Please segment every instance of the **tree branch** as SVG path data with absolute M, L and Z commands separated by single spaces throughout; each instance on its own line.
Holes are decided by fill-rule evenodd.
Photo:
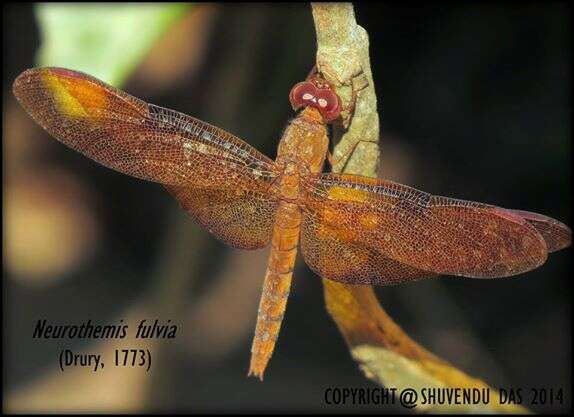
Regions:
M 371 286 L 347 285 L 323 278 L 324 293 L 327 310 L 336 323 L 351 351 L 352 356 L 366 377 L 378 384 L 402 390 L 408 388 L 419 390 L 424 387 L 431 388 L 442 387 L 488 389 L 488 385 L 465 374 L 429 352 L 410 338 L 391 318 L 380 305 Z M 327 80 L 335 85 L 344 106 L 350 103 L 353 89 L 359 92 L 353 114 L 343 113 L 343 126 L 347 130 L 339 132 L 340 138 L 334 152 L 335 160 L 355 149 L 347 161 L 343 160 L 332 169 L 338 173 L 345 166 L 344 172 L 372 177 L 376 177 L 379 154 L 379 122 L 376 99 L 368 51 L 369 45 L 367 32 L 356 23 L 353 7 L 351 3 L 312 3 L 312 10 L 317 36 L 317 68 Z M 480 406 L 454 406 L 416 407 L 417 411 L 501 412 L 520 413 L 529 412 L 524 408 L 516 405 L 502 404 L 495 390 L 490 389 L 490 404 Z

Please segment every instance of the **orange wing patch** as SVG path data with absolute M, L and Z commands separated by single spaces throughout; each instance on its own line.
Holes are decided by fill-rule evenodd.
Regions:
M 70 117 L 88 117 L 94 109 L 102 108 L 106 106 L 106 91 L 100 87 L 87 81 L 88 80 L 75 76 L 70 76 L 69 73 L 51 69 L 47 69 L 41 72 L 41 78 L 44 85 L 53 95 L 56 107 L 62 113 Z
M 329 189 L 328 194 L 329 198 L 336 200 L 350 201 L 357 202 L 363 202 L 368 201 L 369 197 L 369 193 L 365 191 L 354 189 L 345 188 L 343 187 L 334 186 Z
M 360 216 L 359 221 L 364 228 L 371 230 L 377 228 L 379 224 L 379 216 L 373 213 L 367 213 Z
M 343 228 L 331 227 L 324 219 L 319 217 L 317 212 L 305 211 L 301 231 L 301 243 L 302 253 L 306 263 L 314 272 L 324 278 L 349 284 L 391 285 L 436 276 L 436 273 L 417 269 L 391 259 L 363 242 L 361 228 Z

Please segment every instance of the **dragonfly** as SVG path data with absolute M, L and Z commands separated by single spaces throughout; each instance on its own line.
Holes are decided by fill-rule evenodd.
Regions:
M 287 125 L 280 140 L 276 159 L 272 160 L 239 138 L 217 127 L 179 112 L 147 103 L 84 73 L 62 68 L 42 67 L 25 70 L 14 80 L 13 93 L 26 112 L 50 134 L 64 144 L 108 168 L 145 180 L 162 184 L 194 220 L 223 242 L 234 248 L 249 250 L 271 246 L 259 307 L 248 374 L 261 379 L 272 355 L 286 308 L 297 253 L 300 246 L 304 261 L 318 276 L 350 285 L 390 285 L 443 275 L 477 278 L 509 277 L 541 267 L 550 253 L 571 245 L 571 231 L 565 224 L 542 214 L 434 195 L 388 180 L 352 175 L 322 172 L 324 164 L 329 155 L 328 125 L 338 121 L 343 107 L 334 87 L 316 72 L 294 86 L 288 96 L 297 115 Z

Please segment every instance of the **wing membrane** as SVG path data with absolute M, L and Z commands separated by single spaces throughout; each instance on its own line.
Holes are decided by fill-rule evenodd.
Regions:
M 26 111 L 47 131 L 64 144 L 105 166 L 131 176 L 164 184 L 192 216 L 223 241 L 237 247 L 251 248 L 264 246 L 269 241 L 276 201 L 266 193 L 276 176 L 274 162 L 238 138 L 214 126 L 176 111 L 149 104 L 83 73 L 59 68 L 36 68 L 24 72 L 14 81 L 13 92 Z M 253 226 L 251 231 L 241 228 Z
M 348 284 L 388 285 L 430 277 L 438 274 L 420 270 L 386 257 L 376 250 L 361 243 L 361 240 L 354 231 L 342 230 L 324 222 L 315 213 L 307 211 L 303 217 L 301 236 L 301 247 L 303 256 L 308 266 L 321 277 Z
M 539 214 L 521 210 L 506 210 L 517 216 L 521 217 L 537 229 L 546 242 L 549 253 L 565 248 L 571 244 L 571 230 L 562 223 L 552 218 Z
M 265 194 L 250 191 L 223 189 L 212 189 L 171 186 L 165 186 L 179 202 L 182 207 L 199 223 L 218 238 L 230 246 L 241 249 L 254 249 L 266 246 L 271 239 L 274 216 L 277 204 L 276 200 L 270 198 Z
M 388 181 L 350 175 L 326 174 L 308 178 L 305 186 L 306 194 L 304 207 L 305 217 L 313 216 L 320 227 L 347 241 L 359 243 L 378 252 L 385 257 L 419 270 L 440 274 L 446 274 L 480 278 L 489 278 L 515 275 L 538 267 L 546 260 L 548 251 L 571 243 L 571 232 L 569 228 L 556 220 L 539 215 L 501 208 L 485 204 L 431 195 L 406 186 Z
M 101 164 L 126 174 L 143 179 L 173 185 L 187 185 L 210 186 L 225 180 L 248 184 L 254 181 L 267 181 L 274 176 L 273 161 L 266 157 L 238 138 L 212 125 L 178 112 L 149 104 L 83 73 L 59 68 L 35 68 L 23 72 L 14 82 L 13 91 L 20 103 L 36 122 L 61 142 Z

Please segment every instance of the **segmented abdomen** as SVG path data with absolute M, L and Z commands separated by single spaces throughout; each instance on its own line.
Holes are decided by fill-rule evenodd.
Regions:
M 256 329 L 251 351 L 251 359 L 249 375 L 254 375 L 262 379 L 265 368 L 273 352 L 285 310 L 291 282 L 297 251 L 301 219 L 300 209 L 296 204 L 284 201 L 279 203 L 272 238 L 272 245 L 258 312 Z

